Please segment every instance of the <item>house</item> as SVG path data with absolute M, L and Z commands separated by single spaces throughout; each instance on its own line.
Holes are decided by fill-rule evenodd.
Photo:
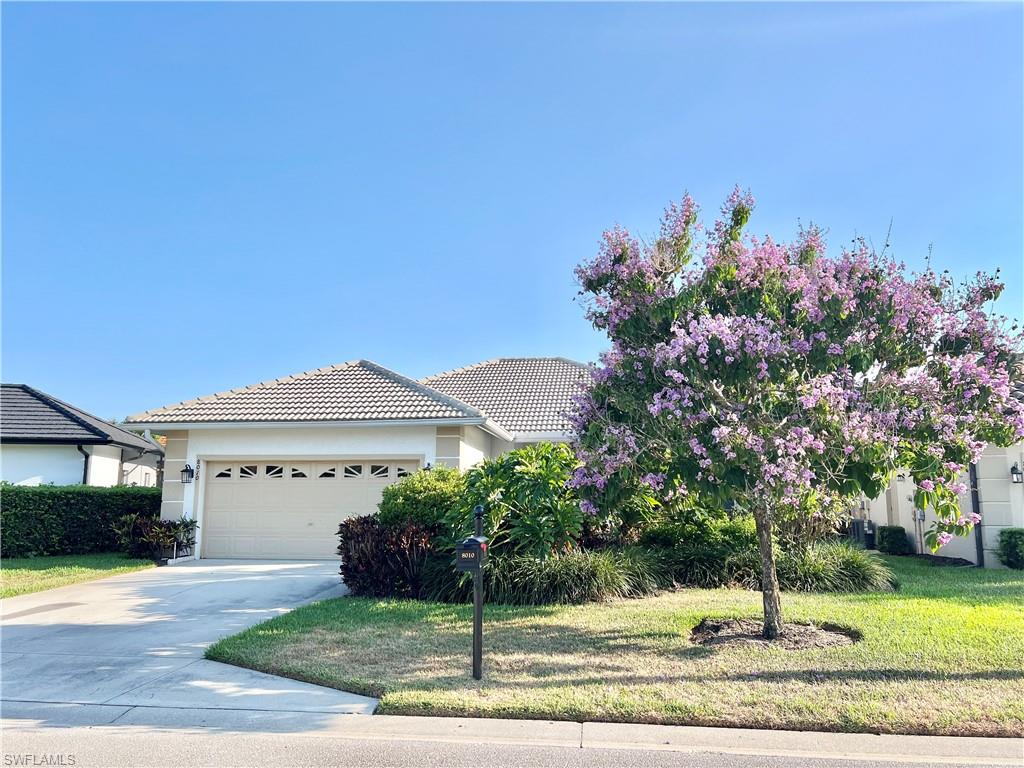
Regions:
M 968 537 L 956 537 L 937 551 L 936 555 L 962 559 L 988 567 L 1001 567 L 995 552 L 1000 532 L 1007 527 L 1024 528 L 1024 484 L 1014 477 L 1024 465 L 1024 442 L 1007 448 L 988 446 L 972 471 L 959 478 L 967 488 L 959 497 L 960 510 L 965 516 L 973 512 L 981 514 L 981 522 Z M 922 514 L 913 502 L 915 483 L 907 472 L 895 474 L 884 494 L 873 500 L 864 499 L 854 516 L 870 520 L 876 525 L 896 525 L 906 529 L 914 553 L 930 552 L 922 537 L 936 519 L 931 508 Z
M 157 431 L 167 437 L 162 518 L 198 520 L 197 552 L 207 558 L 327 558 L 335 556 L 337 525 L 345 517 L 374 513 L 383 487 L 426 466 L 446 465 L 463 469 L 529 442 L 567 440 L 569 427 L 562 415 L 589 374 L 585 365 L 561 358 L 508 358 L 492 360 L 416 381 L 370 361 L 360 360 L 313 370 L 147 411 L 126 419 L 126 426 Z
M 130 485 L 156 486 L 164 451 L 158 443 L 112 424 L 43 392 L 23 384 L 1 384 L 0 389 L 0 480 L 21 485 L 51 484 L 56 485 L 84 484 L 98 486 Z

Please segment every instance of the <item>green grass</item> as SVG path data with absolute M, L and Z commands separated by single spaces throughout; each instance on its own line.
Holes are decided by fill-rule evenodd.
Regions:
M 577 606 L 525 607 L 489 606 L 485 612 L 485 680 L 475 683 L 469 673 L 471 607 L 419 602 L 344 598 L 314 603 L 223 640 L 207 650 L 208 658 L 379 697 L 382 713 L 584 720 L 893 733 L 1024 736 L 1024 573 L 939 567 L 911 558 L 886 558 L 902 585 L 898 593 L 784 594 L 786 620 L 836 624 L 862 632 L 862 640 L 850 646 L 793 651 L 762 647 L 701 647 L 689 643 L 690 630 L 705 616 L 758 617 L 760 594 L 732 589 L 689 589 L 650 598 Z
M 0 599 L 50 589 L 61 586 L 98 579 L 117 574 L 139 570 L 155 566 L 150 560 L 132 559 L 117 553 L 96 554 L 0 559 Z

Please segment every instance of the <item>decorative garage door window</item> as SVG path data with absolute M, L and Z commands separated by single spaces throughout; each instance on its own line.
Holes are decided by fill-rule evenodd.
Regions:
M 373 463 L 301 462 L 289 463 L 231 464 L 215 462 L 210 464 L 212 481 L 224 481 L 257 479 L 278 480 L 282 479 L 301 480 L 334 480 L 339 479 L 343 482 L 355 480 L 392 482 L 410 475 L 418 470 L 418 462 L 407 461 L 403 462 Z

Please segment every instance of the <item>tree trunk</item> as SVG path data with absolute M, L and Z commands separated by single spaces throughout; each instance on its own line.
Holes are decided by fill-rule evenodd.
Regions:
M 783 623 L 772 536 L 772 521 L 770 509 L 758 507 L 753 510 L 759 543 L 762 567 L 762 575 L 761 579 L 764 613 L 763 636 L 768 639 L 778 638 L 782 631 Z

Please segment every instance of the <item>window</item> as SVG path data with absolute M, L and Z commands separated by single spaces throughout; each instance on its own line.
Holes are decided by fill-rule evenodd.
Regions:
M 348 478 L 355 478 L 362 477 L 363 473 L 363 466 L 360 464 L 346 464 L 344 466 L 343 477 Z
M 371 464 L 370 467 L 370 473 L 373 478 L 387 478 L 389 475 L 389 465 Z
M 410 476 L 414 471 L 413 467 L 408 466 L 398 465 L 396 468 L 396 475 L 398 478 L 402 478 Z
M 322 468 L 318 475 L 319 478 L 336 478 L 336 467 L 330 467 Z
M 232 476 L 232 469 L 230 466 L 223 469 L 216 473 L 215 478 L 226 478 L 230 479 Z
M 256 478 L 258 474 L 258 465 L 241 465 L 239 468 L 239 478 L 244 479 Z
M 294 479 L 295 478 L 306 478 L 308 477 L 307 473 L 303 470 L 297 467 L 292 466 L 290 470 L 290 477 Z
M 266 477 L 278 479 L 283 478 L 284 474 L 284 466 L 268 464 L 266 467 Z

